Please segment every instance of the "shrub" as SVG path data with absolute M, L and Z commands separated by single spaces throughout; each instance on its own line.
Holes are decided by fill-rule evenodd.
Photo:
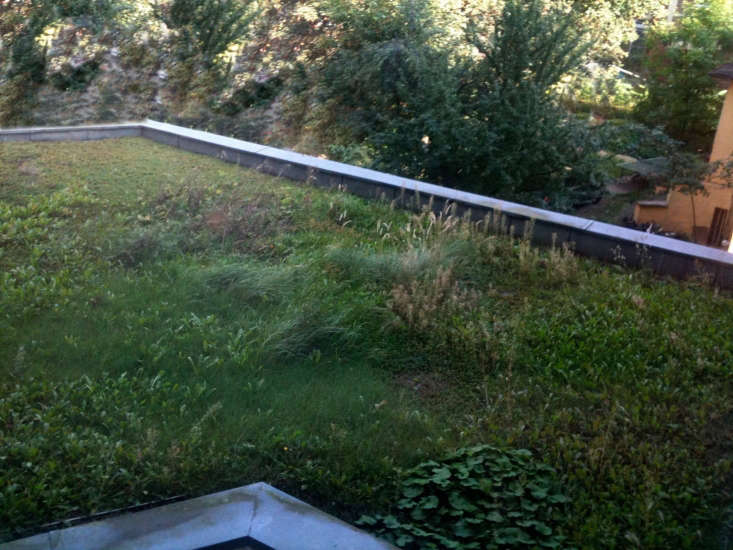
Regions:
M 582 60 L 586 46 L 570 12 L 546 11 L 538 0 L 528 3 L 508 2 L 496 24 L 472 25 L 462 43 L 438 27 L 431 5 L 410 0 L 370 2 L 355 7 L 336 0 L 330 4 L 330 17 L 340 30 L 334 33 L 334 54 L 327 59 L 319 74 L 319 98 L 323 111 L 321 127 L 326 134 L 346 143 L 363 143 L 372 156 L 374 168 L 460 187 L 565 209 L 585 200 L 584 193 L 596 194 L 600 185 L 592 157 L 600 145 L 583 123 L 567 114 L 556 102 L 549 90 L 558 79 Z M 474 49 L 472 55 L 460 54 L 470 47 Z
M 76 32 L 80 28 L 87 28 L 96 33 L 122 9 L 109 0 L 42 0 L 37 2 L 10 2 L 7 11 L 0 13 L 0 44 L 7 44 L 8 56 L 0 55 L 0 124 L 16 124 L 24 121 L 34 106 L 37 89 L 46 80 L 47 56 L 47 46 L 42 46 L 39 39 L 50 24 L 60 19 L 71 18 Z M 61 90 L 83 88 L 95 77 L 100 64 L 99 58 L 95 57 L 89 61 L 73 67 L 67 63 L 63 71 L 57 71 L 52 80 L 54 86 Z
M 23 75 L 34 83 L 39 83 L 43 81 L 45 65 L 45 51 L 41 50 L 36 43 L 36 38 L 42 29 L 44 20 L 32 20 L 28 26 L 13 39 L 10 50 L 10 65 L 7 72 L 7 77 L 12 78 L 19 75 Z
M 593 186 L 595 174 L 589 161 L 599 144 L 584 123 L 572 117 L 558 105 L 550 90 L 562 76 L 580 65 L 589 46 L 586 37 L 578 30 L 576 18 L 571 12 L 544 9 L 540 1 L 535 0 L 525 3 L 508 1 L 495 25 L 475 24 L 469 27 L 469 41 L 480 54 L 480 60 L 472 69 L 472 85 L 463 91 L 469 117 L 477 122 L 487 121 L 493 135 L 489 146 L 477 144 L 481 153 L 474 162 L 474 177 L 480 190 L 522 196 L 531 202 L 537 202 L 545 197 L 550 201 L 556 192 L 573 193 L 575 187 Z M 555 207 L 562 205 L 555 199 Z
M 283 87 L 283 80 L 278 76 L 260 81 L 253 78 L 249 80 L 242 86 L 233 90 L 227 90 L 215 104 L 214 107 L 219 113 L 229 116 L 235 116 L 245 109 L 266 104 L 274 99 Z
M 397 504 L 397 515 L 363 516 L 359 523 L 374 527 L 376 531 L 401 548 L 440 549 L 485 549 L 537 547 L 559 548 L 564 540 L 560 532 L 565 505 L 570 499 L 561 493 L 553 468 L 533 460 L 531 452 L 524 450 L 506 451 L 487 445 L 461 449 L 440 462 L 428 461 L 409 471 L 402 485 L 401 498 Z
M 605 149 L 616 154 L 624 154 L 639 158 L 649 158 L 669 155 L 677 151 L 681 143 L 671 138 L 659 127 L 650 128 L 642 124 L 629 121 L 614 121 L 602 125 L 601 132 Z
M 112 0 L 49 0 L 49 3 L 55 11 L 58 17 L 63 18 L 69 17 L 76 18 L 81 18 L 87 20 L 93 20 L 99 23 L 103 23 L 119 9 Z
M 328 16 L 337 30 L 333 31 L 330 43 L 334 52 L 318 71 L 318 99 L 327 108 L 323 110 L 322 132 L 335 123 L 348 138 L 347 142 L 358 142 L 380 132 L 388 132 L 398 125 L 420 117 L 423 106 L 432 117 L 453 94 L 446 80 L 447 59 L 442 51 L 433 48 L 429 42 L 440 34 L 434 23 L 433 12 L 428 2 L 379 0 L 354 3 L 332 0 L 328 5 Z M 432 109 L 426 101 L 427 95 L 432 96 Z
M 74 67 L 70 65 L 64 66 L 62 70 L 49 76 L 49 80 L 55 88 L 62 91 L 73 90 L 83 90 L 95 78 L 99 71 L 100 64 L 97 60 L 92 60 L 78 67 Z
M 176 42 L 177 52 L 180 58 L 185 59 L 198 55 L 202 56 L 204 62 L 209 65 L 213 64 L 215 57 L 226 50 L 230 44 L 243 36 L 255 14 L 248 10 L 249 2 L 237 0 L 170 0 L 156 4 L 155 14 L 171 29 L 178 33 Z
M 43 82 L 46 62 L 46 52 L 38 46 L 36 39 L 48 21 L 48 16 L 42 10 L 35 10 L 26 6 L 25 10 L 9 11 L 0 16 L 0 22 L 7 23 L 9 32 L 0 38 L 3 42 L 3 55 L 0 55 L 0 124 L 15 124 L 23 120 L 23 113 L 34 104 L 36 87 Z

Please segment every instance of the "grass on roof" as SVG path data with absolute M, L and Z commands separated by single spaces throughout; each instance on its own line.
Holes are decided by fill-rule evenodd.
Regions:
M 488 224 L 470 224 L 449 215 L 412 214 L 342 193 L 298 185 L 139 139 L 98 142 L 0 144 L 0 541 L 52 521 L 179 495 L 198 495 L 257 481 L 266 481 L 346 519 L 394 510 L 398 485 L 407 469 L 462 447 L 486 443 L 505 449 L 530 449 L 536 460 L 553 466 L 571 502 L 557 527 L 571 547 L 699 548 L 717 545 L 724 506 L 729 505 L 733 448 L 733 299 L 698 281 L 679 283 L 575 257 L 568 249 L 540 251 Z

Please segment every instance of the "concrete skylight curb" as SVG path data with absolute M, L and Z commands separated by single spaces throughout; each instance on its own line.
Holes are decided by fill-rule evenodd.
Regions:
M 704 275 L 720 288 L 733 288 L 733 255 L 725 251 L 583 218 L 558 213 L 371 170 L 201 131 L 184 128 L 170 124 L 149 120 L 142 122 L 65 127 L 0 129 L 0 141 L 44 141 L 89 140 L 133 136 L 140 136 L 185 150 L 214 157 L 274 175 L 327 187 L 340 187 L 362 197 L 395 200 L 405 205 L 413 204 L 416 199 L 425 202 L 432 196 L 435 208 L 441 208 L 448 202 L 456 204 L 460 212 L 470 211 L 475 219 L 500 214 L 506 218 L 508 225 L 515 234 L 522 234 L 526 222 L 534 223 L 532 238 L 536 244 L 571 243 L 578 254 L 616 263 L 647 267 L 658 273 L 680 278 Z
M 278 550 L 395 550 L 393 546 L 327 514 L 265 483 L 256 483 L 250 485 L 134 513 L 126 513 L 64 529 L 55 530 L 0 545 L 1 550 L 205 550 L 211 547 L 222 548 L 228 543 L 240 541 L 231 548 L 263 547 Z

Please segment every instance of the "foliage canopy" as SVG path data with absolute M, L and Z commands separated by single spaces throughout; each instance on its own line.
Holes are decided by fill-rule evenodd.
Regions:
M 650 32 L 646 40 L 647 54 L 643 60 L 647 79 L 647 91 L 645 99 L 639 104 L 636 113 L 641 120 L 652 125 L 662 125 L 670 135 L 698 146 L 707 147 L 715 130 L 722 102 L 717 85 L 707 74 L 720 64 L 729 61 L 733 51 L 733 4 L 726 0 L 713 0 L 701 4 L 687 7 L 682 18 L 672 24 L 655 26 Z
M 155 13 L 168 27 L 178 33 L 177 42 L 179 58 L 185 59 L 199 53 L 206 64 L 212 64 L 215 57 L 225 51 L 229 46 L 245 34 L 256 14 L 249 6 L 253 2 L 241 0 L 169 0 L 155 3 Z
M 334 39 L 334 54 L 327 58 L 315 77 L 319 84 L 320 120 L 332 134 L 334 125 L 346 141 L 363 143 L 373 157 L 373 166 L 392 172 L 436 181 L 481 192 L 548 204 L 563 209 L 594 195 L 599 183 L 595 175 L 593 157 L 599 146 L 591 131 L 557 104 L 551 89 L 565 73 L 579 66 L 591 44 L 579 29 L 574 12 L 554 9 L 547 13 L 539 0 L 506 3 L 495 21 L 486 13 L 482 21 L 471 24 L 459 39 L 452 38 L 437 26 L 429 4 L 407 0 L 386 3 L 373 12 L 340 0 L 330 2 L 330 18 L 345 28 Z

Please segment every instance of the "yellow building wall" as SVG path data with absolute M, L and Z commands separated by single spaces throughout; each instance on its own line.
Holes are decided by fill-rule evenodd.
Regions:
M 730 206 L 733 195 L 731 188 L 720 185 L 710 183 L 705 186 L 709 194 L 705 196 L 699 194 L 694 197 L 695 211 L 695 221 L 698 227 L 710 227 L 715 208 L 722 208 L 727 210 Z M 693 212 L 690 196 L 673 190 L 669 195 L 665 224 L 659 223 L 668 230 L 693 236 Z
M 636 202 L 633 218 L 636 223 L 643 224 L 654 223 L 665 228 L 666 228 L 668 206 L 654 206 L 642 204 Z
M 733 81 L 727 91 L 713 146 L 709 162 L 713 162 L 726 159 L 733 154 Z
M 685 234 L 693 238 L 693 221 L 692 208 L 690 196 L 676 191 L 672 191 L 668 194 L 666 207 L 656 204 L 636 204 L 634 218 L 637 223 L 647 223 L 654 222 L 668 231 Z M 713 182 L 705 184 L 708 195 L 704 196 L 699 194 L 694 197 L 695 211 L 695 222 L 698 227 L 710 228 L 715 208 L 731 209 L 733 205 L 733 188 Z M 733 81 L 727 92 L 710 158 L 710 162 L 728 159 L 733 153 Z
M 673 190 L 669 193 L 666 206 L 637 203 L 634 216 L 635 221 L 641 224 L 653 222 L 667 231 L 693 236 L 693 224 L 692 203 L 690 196 Z M 698 195 L 694 197 L 695 211 L 695 220 L 698 227 L 710 227 L 715 208 L 730 209 L 733 198 L 733 189 L 715 184 L 707 184 L 708 196 Z

